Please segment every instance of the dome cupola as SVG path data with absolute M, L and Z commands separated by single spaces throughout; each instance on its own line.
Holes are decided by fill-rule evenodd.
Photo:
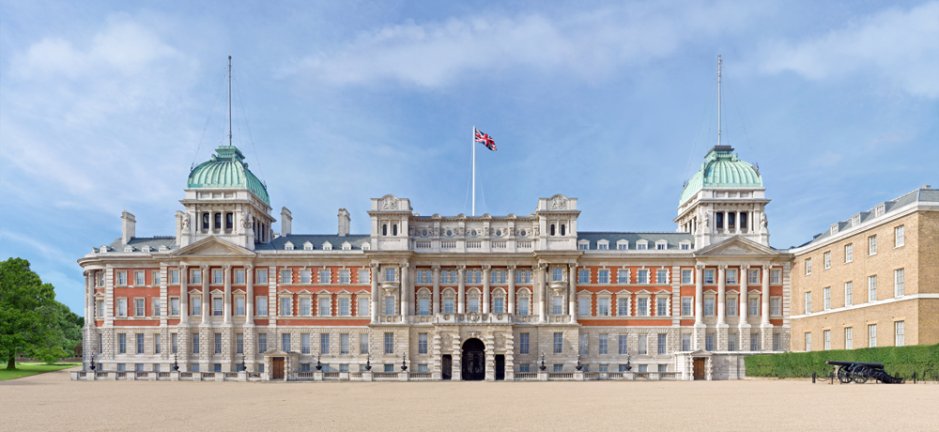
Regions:
M 758 168 L 748 162 L 739 159 L 733 148 L 728 145 L 719 145 L 712 148 L 707 154 L 700 168 L 686 184 L 682 193 L 679 204 L 684 204 L 703 189 L 760 189 L 764 187 Z
M 188 179 L 188 189 L 245 189 L 270 207 L 269 195 L 265 184 L 249 169 L 244 156 L 236 146 L 219 146 L 211 159 L 196 166 L 190 173 Z

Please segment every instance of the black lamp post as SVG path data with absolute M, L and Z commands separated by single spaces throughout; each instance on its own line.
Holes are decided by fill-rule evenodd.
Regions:
M 174 354 L 174 358 L 173 369 L 176 373 L 177 372 L 179 371 L 178 359 L 178 355 L 176 354 Z
M 581 371 L 583 367 L 580 360 L 581 355 L 578 355 L 577 358 L 577 362 L 575 368 L 577 371 Z
M 365 367 L 366 371 L 370 371 L 372 367 L 370 363 L 370 354 L 368 354 L 367 357 L 367 361 Z
M 93 373 L 94 372 L 96 368 L 94 358 L 94 353 L 91 354 L 90 363 L 90 369 Z
M 317 362 L 315 367 L 317 371 L 321 371 L 322 369 L 322 365 L 320 359 L 320 354 L 317 354 Z
M 241 369 L 244 373 L 245 372 L 247 371 L 246 362 L 246 356 L 243 352 L 242 357 L 242 365 Z
M 401 370 L 403 371 L 407 371 L 408 365 L 407 367 L 406 358 L 406 354 L 402 354 L 402 361 Z
M 541 362 L 539 368 L 542 372 L 546 370 L 545 359 L 545 355 L 546 354 L 542 353 L 541 358 Z
M 630 356 L 627 352 L 626 356 L 627 360 L 625 369 L 626 369 L 627 373 L 629 371 L 631 371 L 632 367 L 630 361 Z

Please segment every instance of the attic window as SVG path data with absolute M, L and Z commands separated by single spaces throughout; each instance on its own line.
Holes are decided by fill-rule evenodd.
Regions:
M 292 242 L 288 241 L 287 241 L 284 246 L 284 248 L 285 250 L 290 251 L 294 250 L 294 245 Z
M 366 242 L 363 242 L 361 245 L 361 249 L 365 251 L 370 250 L 370 243 Z
M 885 205 L 886 204 L 882 203 L 878 205 L 877 205 L 874 210 L 874 215 L 875 217 L 883 215 L 885 212 Z
M 144 245 L 142 249 L 142 252 L 150 253 L 152 250 L 152 248 L 148 245 Z
M 307 251 L 311 251 L 314 248 L 312 243 L 308 241 L 303 244 L 303 250 Z
M 134 250 L 133 246 L 128 245 L 123 248 L 123 252 L 133 252 Z
M 857 214 L 853 216 L 851 222 L 853 226 L 859 225 L 861 222 L 861 215 L 859 214 Z
M 331 251 L 332 249 L 332 244 L 329 242 L 324 242 L 322 248 L 323 246 L 323 250 L 327 251 Z
M 625 240 L 620 240 L 618 241 L 617 242 L 617 250 L 623 251 L 628 250 L 629 241 Z
M 350 243 L 348 242 L 343 242 L 341 246 L 341 249 L 345 251 L 351 250 L 352 248 Z
M 666 250 L 667 248 L 667 242 L 664 240 L 660 240 L 656 242 L 655 247 L 656 250 Z
M 839 226 L 837 223 L 830 225 L 830 234 L 832 235 L 836 234 L 839 230 Z

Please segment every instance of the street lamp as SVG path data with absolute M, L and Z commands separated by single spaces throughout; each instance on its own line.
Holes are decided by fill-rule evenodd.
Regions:
M 177 359 L 178 355 L 176 354 L 174 354 L 174 358 L 173 369 L 176 373 L 177 372 L 179 371 L 178 358 Z
M 370 354 L 368 354 L 367 357 L 367 361 L 365 367 L 366 371 L 370 371 L 372 367 L 370 363 Z
M 322 369 L 322 365 L 320 359 L 320 354 L 317 354 L 317 362 L 315 367 L 317 371 L 321 371 Z
M 90 369 L 93 373 L 94 372 L 96 368 L 94 360 L 94 353 L 91 354 L 90 365 Z
M 247 370 L 246 363 L 246 356 L 243 352 L 242 357 L 242 366 L 241 370 L 244 372 L 248 371 Z
M 626 368 L 625 366 L 626 371 L 630 371 L 632 368 L 630 361 L 630 356 L 628 352 L 626 354 L 627 363 L 626 361 Z
M 577 358 L 577 362 L 575 368 L 577 371 L 581 371 L 583 367 L 580 360 L 581 356 L 578 354 Z
M 406 358 L 406 354 L 402 354 L 402 361 L 401 370 L 403 371 L 407 371 L 408 365 L 407 367 Z
M 541 363 L 539 367 L 539 368 L 542 372 L 546 370 L 545 359 L 545 355 L 546 354 L 542 353 L 541 358 Z

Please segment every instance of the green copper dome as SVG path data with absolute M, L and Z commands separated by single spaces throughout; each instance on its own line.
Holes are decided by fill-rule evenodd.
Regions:
M 208 161 L 202 163 L 194 168 L 188 176 L 188 189 L 237 189 L 242 188 L 246 189 L 270 207 L 269 197 L 265 184 L 255 175 L 250 171 L 243 155 L 236 146 L 221 146 L 216 149 L 216 154 Z
M 686 184 L 682 193 L 679 204 L 683 204 L 698 192 L 704 188 L 727 189 L 763 189 L 763 183 L 758 169 L 748 162 L 739 159 L 732 146 L 720 145 L 709 151 L 701 167 Z

